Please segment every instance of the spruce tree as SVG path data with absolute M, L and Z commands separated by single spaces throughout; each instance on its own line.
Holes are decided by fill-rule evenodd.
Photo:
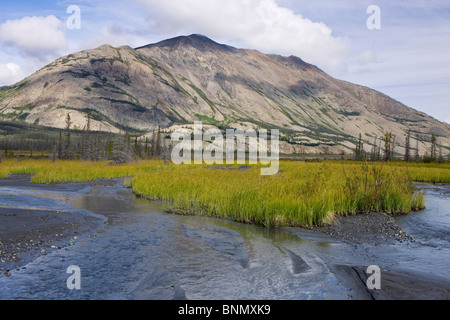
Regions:
M 392 150 L 391 152 L 392 144 L 392 137 L 393 137 L 392 133 L 388 132 L 387 131 L 384 135 L 383 141 L 384 143 L 384 155 L 385 161 L 390 161 L 392 156 Z
M 149 153 L 149 142 L 148 137 L 145 138 L 145 142 L 144 151 L 145 157 L 148 157 Z
M 70 159 L 72 155 L 71 144 L 71 137 L 70 128 L 72 123 L 71 120 L 70 113 L 68 113 L 66 117 L 66 124 L 65 141 L 63 153 L 63 158 L 66 159 Z
M 406 135 L 405 148 L 405 153 L 404 160 L 405 162 L 409 162 L 411 159 L 410 141 L 411 139 L 411 130 L 408 130 L 407 137 Z
M 430 158 L 432 162 L 435 162 L 437 159 L 437 140 L 435 135 L 433 134 L 432 133 L 431 142 L 431 151 Z
M 152 138 L 150 154 L 150 155 L 153 160 L 156 156 L 156 135 L 157 137 L 156 132 L 154 129 L 152 133 Z
M 81 158 L 84 160 L 92 160 L 93 158 L 93 154 L 91 138 L 91 114 L 92 113 L 88 112 L 87 115 L 86 125 L 84 129 L 82 140 L 81 154 Z
M 108 141 L 108 143 L 106 145 L 105 149 L 105 153 L 106 159 L 111 159 L 113 157 L 114 141 Z
M 60 130 L 59 134 L 58 147 L 58 159 L 60 159 L 60 161 L 63 157 L 63 150 L 62 143 L 63 145 L 62 138 L 62 133 Z
M 370 160 L 372 161 L 376 161 L 377 159 L 377 137 L 375 137 L 372 149 L 370 156 Z
M 359 139 L 357 143 L 356 142 L 355 156 L 355 160 L 358 161 L 362 161 L 364 157 L 363 144 L 362 139 L 362 135 L 360 132 L 359 137 Z
M 420 158 L 419 153 L 419 137 L 417 134 L 416 138 L 416 142 L 415 155 L 414 160 L 415 162 L 419 162 Z

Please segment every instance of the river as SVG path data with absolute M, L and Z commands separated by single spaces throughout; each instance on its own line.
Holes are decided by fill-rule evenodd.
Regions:
M 416 241 L 381 245 L 365 244 L 356 245 L 334 240 L 321 233 L 297 228 L 283 228 L 275 230 L 213 218 L 174 215 L 164 213 L 165 205 L 138 198 L 118 180 L 95 183 L 36 185 L 29 183 L 29 176 L 17 175 L 0 182 L 0 207 L 69 212 L 88 217 L 96 223 L 97 228 L 84 234 L 66 234 L 66 245 L 56 245 L 17 270 L 12 270 L 10 278 L 0 274 L 0 299 L 76 299 L 87 300 L 120 299 L 259 300 L 342 300 L 362 298 L 360 291 L 338 273 L 335 266 L 379 266 L 383 272 L 402 272 L 416 277 L 435 279 L 449 289 L 450 241 L 450 185 L 431 186 L 421 185 L 426 193 L 427 210 L 396 218 L 398 225 Z M 81 271 L 80 280 L 81 290 L 68 290 L 67 283 L 69 266 L 78 266 Z M 418 296 L 428 297 L 426 292 L 417 292 Z

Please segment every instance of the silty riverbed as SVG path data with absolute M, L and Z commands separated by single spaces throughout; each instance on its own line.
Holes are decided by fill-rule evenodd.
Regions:
M 283 228 L 275 230 L 213 218 L 166 214 L 167 205 L 138 198 L 119 180 L 45 185 L 31 184 L 29 175 L 14 175 L 0 182 L 0 299 L 107 299 L 272 300 L 401 299 L 449 299 L 450 281 L 448 270 L 450 263 L 450 185 L 418 186 L 426 191 L 426 210 L 395 219 L 397 229 L 409 236 L 377 241 L 379 235 L 355 240 L 335 237 L 329 232 L 296 228 Z M 366 285 L 367 267 L 375 264 L 381 268 L 381 290 L 369 290 Z M 67 283 L 69 266 L 78 266 L 81 271 L 81 290 L 68 290 Z

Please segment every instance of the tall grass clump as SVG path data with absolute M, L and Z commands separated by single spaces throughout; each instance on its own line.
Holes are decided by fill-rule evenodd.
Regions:
M 336 216 L 374 211 L 381 211 L 398 214 L 410 212 L 424 207 L 423 199 L 405 173 L 390 167 L 381 168 L 357 165 L 344 165 L 325 163 L 319 164 L 287 162 L 282 162 L 280 174 L 273 176 L 261 176 L 258 168 L 251 168 L 245 171 L 235 170 L 215 170 L 202 167 L 192 167 L 187 170 L 163 170 L 146 173 L 138 173 L 132 178 L 130 185 L 137 194 L 152 199 L 169 200 L 176 212 L 184 214 L 198 214 L 233 219 L 241 222 L 254 223 L 269 227 L 284 226 L 304 226 L 308 227 L 329 222 Z
M 344 172 L 344 184 L 343 193 L 346 199 L 350 199 L 351 212 L 385 212 L 393 214 L 409 213 L 412 210 L 419 210 L 424 208 L 423 196 L 416 188 L 407 172 L 398 168 L 385 163 L 368 165 L 366 162 L 359 166 L 354 165 L 343 168 Z

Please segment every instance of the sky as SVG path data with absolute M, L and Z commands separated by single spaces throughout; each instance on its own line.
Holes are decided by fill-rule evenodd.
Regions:
M 20 0 L 10 1 L 0 0 L 0 86 L 14 84 L 58 58 L 71 53 L 108 44 L 115 46 L 127 45 L 137 47 L 181 35 L 202 34 L 218 42 L 241 48 L 255 49 L 265 53 L 297 56 L 317 66 L 335 78 L 366 86 L 379 91 L 409 106 L 450 124 L 450 0 L 339 0 L 222 0 L 60 0 L 52 1 Z

